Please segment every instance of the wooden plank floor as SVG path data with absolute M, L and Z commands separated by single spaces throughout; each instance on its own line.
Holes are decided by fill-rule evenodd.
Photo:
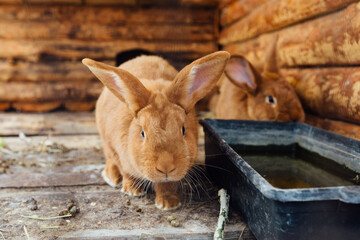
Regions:
M 105 184 L 100 175 L 105 163 L 101 148 L 101 142 L 98 135 L 94 131 L 93 114 L 76 114 L 69 116 L 65 113 L 39 114 L 25 114 L 1 114 L 0 126 L 5 123 L 10 125 L 9 118 L 12 122 L 11 136 L 2 137 L 7 146 L 0 149 L 0 159 L 7 173 L 0 173 L 0 231 L 6 239 L 26 239 L 24 225 L 31 239 L 116 239 L 120 238 L 137 239 L 212 239 L 213 233 L 218 217 L 219 206 L 216 187 L 204 178 L 199 179 L 195 192 L 191 193 L 189 186 L 184 185 L 183 192 L 183 204 L 181 208 L 175 211 L 165 212 L 157 209 L 154 205 L 154 193 L 150 191 L 145 197 L 139 198 L 126 196 L 119 191 Z M 226 232 L 225 239 L 255 239 L 241 218 L 234 209 L 230 209 L 229 220 L 226 226 Z M 80 211 L 73 217 L 65 219 L 56 219 L 43 221 L 25 218 L 21 215 L 29 216 L 48 217 L 56 216 L 66 208 L 68 199 L 74 200 Z M 180 226 L 176 228 L 171 226 L 166 218 L 171 215 L 176 217 L 180 221 Z M 200 152 L 198 162 L 203 163 L 203 140 L 200 140 Z M 26 127 L 13 119 L 19 119 L 23 122 L 39 122 L 32 128 L 30 123 Z M 16 137 L 20 132 L 35 136 L 24 138 Z M 73 119 L 77 123 L 71 124 L 70 120 L 62 124 L 62 119 Z M 30 210 L 36 200 L 38 210 Z M 75 120 L 85 116 L 87 120 Z M 72 125 L 72 132 L 67 127 Z M 20 128 L 14 127 L 17 123 Z M 42 129 L 44 125 L 48 130 Z

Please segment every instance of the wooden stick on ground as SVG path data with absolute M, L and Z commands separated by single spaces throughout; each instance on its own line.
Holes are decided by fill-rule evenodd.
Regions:
M 2 230 L 0 230 L 0 234 L 3 240 L 6 240 L 2 232 Z
M 230 197 L 227 193 L 225 189 L 221 189 L 218 191 L 218 195 L 220 198 L 220 211 L 217 226 L 214 235 L 214 240 L 222 240 L 224 237 L 224 232 L 226 219 L 228 218 L 229 205 L 229 201 Z
M 23 228 L 26 236 L 27 238 L 27 240 L 30 240 L 30 237 L 27 230 L 26 226 L 24 224 L 24 228 Z
M 72 217 L 72 215 L 71 214 L 67 214 L 67 215 L 58 216 L 50 217 L 42 217 L 44 218 L 40 217 L 32 216 L 27 216 L 21 215 L 21 217 L 30 219 L 41 220 L 49 220 L 63 218 Z

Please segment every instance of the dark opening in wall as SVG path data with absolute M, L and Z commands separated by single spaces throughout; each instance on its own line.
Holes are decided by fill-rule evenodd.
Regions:
M 147 50 L 141 49 L 133 49 L 131 50 L 125 51 L 117 54 L 116 59 L 116 66 L 118 66 L 123 63 L 129 60 L 142 55 L 158 55 Z

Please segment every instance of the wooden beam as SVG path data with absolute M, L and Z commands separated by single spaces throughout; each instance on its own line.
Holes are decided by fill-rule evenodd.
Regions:
M 32 4 L 71 4 L 80 5 L 82 2 L 82 0 L 26 0 L 27 3 Z
M 8 102 L 0 102 L 0 111 L 4 111 L 10 108 L 11 104 Z
M 106 25 L 95 23 L 59 22 L 58 21 L 36 22 L 8 21 L 0 21 L 0 38 L 7 39 L 70 39 L 93 40 L 109 41 L 118 39 L 127 40 L 159 40 L 164 41 L 168 40 L 177 41 L 207 41 L 214 40 L 214 33 L 213 24 L 199 25 L 176 25 L 176 26 L 167 24 L 157 25 L 152 24 L 134 25 L 126 24 L 110 25 Z
M 248 39 L 253 38 L 263 33 L 275 30 L 316 16 L 331 12 L 344 7 L 353 2 L 358 2 L 355 0 L 320 0 L 314 1 L 292 0 L 270 0 L 254 10 L 246 17 L 226 28 L 221 32 L 219 42 L 223 45 Z M 343 21 L 342 16 L 335 16 L 328 19 L 324 18 L 318 21 L 323 23 L 322 26 L 327 25 L 333 27 L 334 22 L 339 23 L 343 22 L 348 25 L 349 21 Z M 293 32 L 293 39 L 298 40 L 297 36 L 303 36 L 303 34 L 298 35 Z M 315 25 L 321 32 L 325 32 L 319 25 Z M 312 28 L 309 29 L 311 32 Z
M 179 42 L 143 41 L 127 40 L 105 41 L 94 41 L 72 40 L 67 39 L 59 40 L 12 40 L 0 39 L 0 43 L 1 49 L 0 54 L 0 58 L 10 59 L 15 58 L 23 59 L 31 61 L 37 61 L 44 58 L 67 59 L 81 59 L 85 57 L 102 60 L 114 60 L 117 54 L 124 51 L 135 49 L 143 49 L 154 52 L 171 54 L 174 53 L 178 55 L 181 54 L 195 58 L 200 57 L 212 52 L 217 51 L 217 46 L 214 41 L 194 42 Z
M 219 0 L 180 0 L 180 5 L 186 6 L 201 7 L 216 8 L 218 6 Z M 153 2 L 152 0 L 149 1 Z M 163 0 L 166 1 L 168 0 Z
M 360 67 L 349 67 L 347 68 L 320 68 L 298 69 L 281 69 L 280 74 L 295 87 L 296 92 L 304 106 L 307 109 L 319 116 L 331 119 L 335 119 L 347 121 L 360 124 Z
M 81 112 L 85 112 L 93 110 L 95 107 L 96 101 L 82 101 L 84 102 L 78 101 L 68 101 L 64 103 L 65 110 L 66 109 L 70 111 Z
M 227 45 L 223 48 L 231 53 L 243 54 L 252 63 L 260 68 L 263 66 L 264 54 L 275 33 L 279 35 L 277 45 L 277 56 L 276 60 L 279 67 L 288 67 L 330 65 L 356 65 L 360 64 L 360 55 L 355 53 L 360 49 L 360 42 L 357 40 L 360 33 L 360 28 L 357 27 L 359 23 L 360 15 L 360 3 L 350 5 L 344 10 L 288 28 L 282 30 L 274 33 L 263 34 L 256 38 L 239 43 L 233 43 Z
M 262 35 L 256 38 L 257 39 L 252 39 L 241 43 L 237 43 L 229 44 L 224 47 L 224 49 L 232 54 L 238 54 L 242 55 L 249 61 L 250 61 L 255 68 L 260 70 L 263 68 L 266 49 L 268 48 L 269 44 L 274 36 L 273 34 L 262 34 Z M 276 50 L 277 54 L 281 50 Z M 278 62 L 278 55 L 276 59 Z
M 60 107 L 63 104 L 60 102 L 49 102 L 41 103 L 23 102 L 15 102 L 10 105 L 15 109 L 15 110 L 23 112 L 46 112 L 54 110 Z
M 0 4 L 22 4 L 23 2 L 23 0 L 0 0 Z
M 228 5 L 236 1 L 241 1 L 239 0 L 219 0 L 219 4 L 218 5 L 219 9 L 222 9 Z
M 267 1 L 265 0 L 251 0 L 243 1 L 237 0 L 224 7 L 221 11 L 220 18 L 220 25 L 224 27 L 234 22 L 235 21 L 240 19 L 244 17 L 250 13 L 255 9 Z
M 0 82 L 0 102 L 10 102 L 14 101 L 21 102 L 43 102 L 66 101 L 77 100 L 75 101 L 90 100 L 96 100 L 100 94 L 102 90 L 103 86 L 100 81 L 92 82 L 71 82 L 39 82 L 35 83 L 31 82 Z
M 214 15 L 214 11 L 207 9 L 195 8 L 186 8 L 182 9 L 176 8 L 161 8 L 152 6 L 147 8 L 137 7 L 139 8 L 119 6 L 90 6 L 54 5 L 31 5 L 27 6 L 23 5 L 0 5 L 0 20 L 2 21 L 57 22 L 65 23 L 67 22 L 81 24 L 92 24 L 90 23 L 109 25 L 127 25 L 138 24 L 138 25 L 151 24 L 213 24 L 215 19 Z M 100 0 L 103 4 L 105 0 Z M 119 2 L 118 0 L 114 2 Z
M 84 0 L 85 4 L 90 5 L 132 5 L 130 6 L 136 5 L 137 1 L 138 0 Z
M 56 112 L 43 114 L 33 113 L 13 113 L 10 112 L 6 113 L 0 113 L 0 136 L 18 136 L 21 131 L 27 135 L 63 135 L 86 134 L 97 134 L 97 132 L 94 113 L 90 112 L 73 113 L 65 112 Z
M 360 55 L 355 53 L 359 52 L 360 44 L 359 40 L 360 30 L 359 26 L 360 22 L 360 3 L 353 3 L 345 9 L 341 11 L 289 28 L 281 32 L 281 36 L 278 43 L 279 55 L 279 64 L 282 66 L 292 66 L 323 65 L 331 65 L 360 64 Z
M 325 118 L 321 118 L 307 113 L 305 123 L 320 128 L 351 138 L 355 139 L 360 140 L 360 125 L 356 124 L 349 123 L 341 121 L 332 120 Z
M 71 62 L 69 61 L 62 61 L 40 62 L 35 63 L 31 62 L 19 61 L 14 62 L 4 61 L 0 60 L 0 82 L 13 81 L 32 81 L 36 82 L 57 81 L 79 81 L 83 82 L 87 81 L 96 80 L 96 77 L 82 64 L 80 60 Z M 106 63 L 114 66 L 116 61 L 103 61 Z

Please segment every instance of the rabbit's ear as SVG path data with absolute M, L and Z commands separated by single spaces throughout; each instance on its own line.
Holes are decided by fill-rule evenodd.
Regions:
M 256 71 L 252 66 L 244 57 L 234 55 L 236 56 L 232 56 L 227 65 L 225 69 L 225 74 L 231 82 L 237 86 L 245 91 L 251 93 L 249 94 L 254 94 L 256 90 L 257 86 L 257 81 L 258 75 Z
M 278 39 L 278 34 L 275 34 L 275 35 L 269 45 L 264 55 L 264 65 L 263 74 L 269 74 L 267 73 L 275 74 L 279 71 L 278 70 L 276 58 L 276 46 Z
M 141 109 L 147 105 L 150 93 L 138 79 L 134 76 L 125 70 L 115 67 L 99 62 L 86 58 L 82 60 L 83 64 L 87 66 L 100 81 L 116 96 L 122 101 L 126 103 L 131 111 L 135 114 Z
M 223 72 L 230 55 L 227 51 L 219 51 L 208 55 L 197 60 L 188 65 L 179 72 L 175 78 L 171 86 L 167 90 L 167 95 L 170 101 L 178 104 L 183 107 L 186 111 L 190 111 L 198 101 L 207 95 L 215 85 L 218 80 L 221 76 Z

